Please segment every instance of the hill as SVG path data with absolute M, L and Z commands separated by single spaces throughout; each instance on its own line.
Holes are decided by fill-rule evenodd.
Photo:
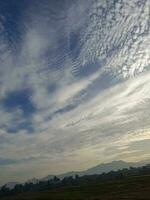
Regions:
M 98 174 L 107 173 L 111 171 L 116 171 L 120 169 L 128 168 L 133 167 L 140 167 L 145 165 L 149 163 L 150 163 L 149 161 L 132 162 L 127 162 L 120 160 L 118 161 L 113 161 L 109 163 L 103 163 L 88 169 L 84 171 L 73 171 L 65 173 L 58 175 L 57 176 L 58 178 L 63 179 L 65 177 L 73 176 L 74 177 L 76 175 L 80 176 L 87 175 L 91 175 Z M 53 175 L 49 175 L 45 177 L 44 177 L 41 179 L 39 179 L 45 181 L 49 180 L 55 176 Z

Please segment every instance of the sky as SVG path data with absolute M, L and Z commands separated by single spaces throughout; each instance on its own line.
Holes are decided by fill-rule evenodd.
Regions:
M 150 0 L 144 0 L 41 0 L 0 0 L 0 7 L 0 131 L 0 185 L 9 181 L 23 181 L 33 177 L 42 177 L 49 174 L 57 174 L 74 170 L 83 170 L 98 164 L 115 160 L 135 161 L 146 160 L 150 158 L 150 64 Z

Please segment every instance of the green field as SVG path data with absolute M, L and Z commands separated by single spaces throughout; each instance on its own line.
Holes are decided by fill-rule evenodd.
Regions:
M 19 194 L 15 196 L 1 198 L 1 200 L 129 200 L 150 200 L 150 175 L 146 175 L 148 176 L 142 176 L 130 177 L 120 180 L 110 181 L 104 182 L 106 183 L 98 182 L 94 183 L 85 185 L 67 187 L 63 187 L 54 189 L 47 190 L 39 192 L 25 193 Z

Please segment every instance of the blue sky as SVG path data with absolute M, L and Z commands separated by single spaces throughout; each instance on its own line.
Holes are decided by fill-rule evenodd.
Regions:
M 1 0 L 0 5 L 0 114 L 0 183 L 16 180 L 22 181 L 32 177 L 40 177 L 50 174 L 65 172 L 71 170 L 81 170 L 103 162 L 108 162 L 112 160 L 119 160 L 136 161 L 150 158 L 150 149 L 148 145 L 150 139 L 149 124 L 150 113 L 149 108 L 150 74 L 149 70 L 150 64 L 150 19 L 149 15 L 150 7 L 149 0 L 102 0 L 35 0 Z

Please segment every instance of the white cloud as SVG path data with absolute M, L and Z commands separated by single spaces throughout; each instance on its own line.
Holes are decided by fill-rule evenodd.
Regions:
M 88 20 L 88 26 L 86 27 L 83 36 L 84 44 L 78 59 L 80 60 L 80 63 L 87 63 L 93 60 L 97 59 L 104 63 L 106 69 L 113 71 L 116 76 L 120 76 L 126 78 L 134 76 L 140 73 L 149 69 L 150 54 L 149 51 L 149 44 L 150 38 L 148 25 L 149 21 L 149 2 L 148 0 L 141 3 L 141 6 L 139 6 L 137 0 L 128 1 L 119 1 L 116 3 L 105 1 L 104 2 L 98 1 L 95 2 L 90 10 Z

